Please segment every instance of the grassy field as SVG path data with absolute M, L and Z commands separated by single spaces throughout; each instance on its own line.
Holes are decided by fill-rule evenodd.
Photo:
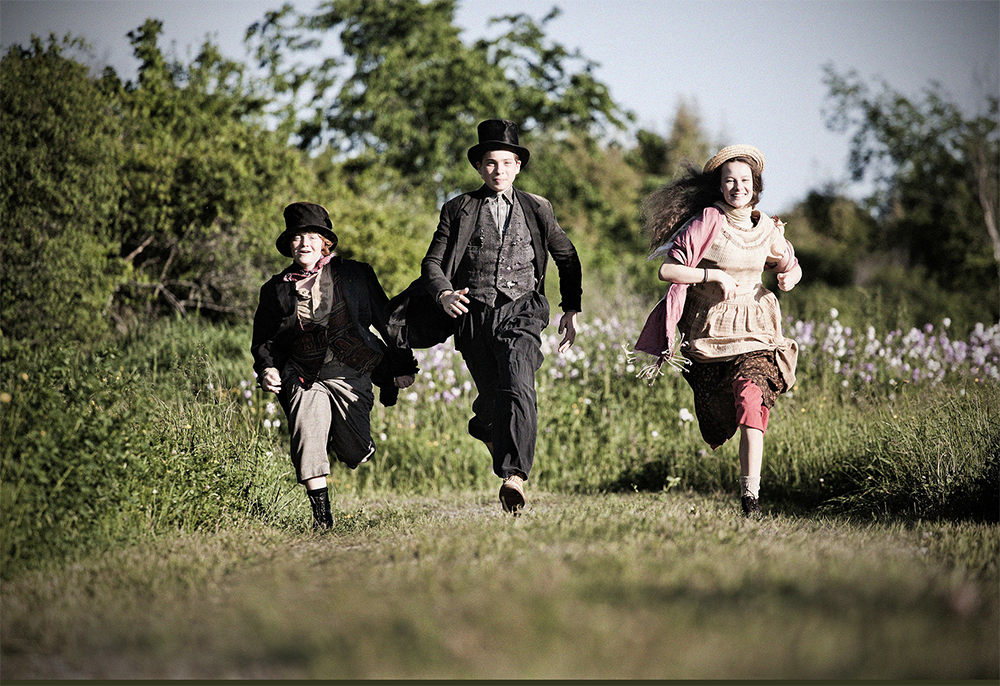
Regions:
M 294 678 L 981 679 L 998 677 L 999 616 L 996 563 L 999 552 L 995 526 L 950 523 L 860 524 L 837 518 L 774 515 L 757 522 L 741 519 L 732 498 L 687 493 L 578 495 L 533 493 L 526 513 L 517 520 L 500 515 L 492 491 L 431 498 L 388 497 L 341 503 L 336 532 L 326 535 L 251 524 L 212 531 L 164 536 L 46 573 L 31 573 L 3 585 L 4 678 Z
M 670 370 L 651 386 L 635 377 L 640 364 L 624 349 L 638 331 L 639 317 L 588 320 L 570 355 L 549 354 L 539 376 L 540 432 L 527 513 L 516 520 L 501 515 L 485 449 L 464 432 L 473 391 L 460 359 L 443 347 L 420 353 L 420 379 L 392 409 L 376 405 L 372 428 L 380 448 L 375 460 L 354 472 L 335 466 L 330 478 L 338 524 L 332 535 L 313 536 L 306 501 L 289 468 L 284 417 L 254 385 L 246 350 L 248 332 L 185 321 L 163 322 L 128 339 L 92 349 L 25 348 L 3 339 L 0 408 L 0 641 L 2 678 L 414 677 L 1000 679 L 1000 326 L 950 333 L 948 323 L 900 332 L 850 327 L 832 312 L 829 320 L 788 324 L 800 344 L 799 383 L 775 407 L 765 445 L 761 522 L 738 517 L 736 442 L 708 452 L 691 417 L 690 389 Z

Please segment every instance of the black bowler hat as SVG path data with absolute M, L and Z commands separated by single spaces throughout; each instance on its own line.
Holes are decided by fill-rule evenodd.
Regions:
M 296 235 L 302 233 L 316 233 L 332 241 L 331 251 L 336 248 L 339 239 L 332 229 L 332 223 L 326 208 L 318 204 L 306 202 L 297 202 L 287 206 L 284 210 L 285 229 L 275 242 L 276 247 L 281 254 L 291 258 L 290 241 Z
M 505 150 L 515 153 L 519 157 L 522 168 L 527 164 L 530 154 L 528 149 L 518 145 L 518 128 L 516 124 L 508 120 L 502 119 L 492 119 L 481 122 L 478 126 L 479 143 L 468 150 L 469 161 L 475 166 L 481 162 L 483 155 L 487 152 L 495 150 Z

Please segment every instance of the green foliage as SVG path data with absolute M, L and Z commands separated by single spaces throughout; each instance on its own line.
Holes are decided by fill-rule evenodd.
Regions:
M 943 288 L 993 300 L 994 321 L 1000 316 L 1000 302 L 996 296 L 1000 287 L 1000 236 L 996 226 L 998 202 L 996 180 L 1000 150 L 1000 100 L 994 95 L 987 95 L 983 114 L 966 118 L 957 105 L 947 100 L 937 84 L 927 89 L 920 100 L 909 100 L 883 83 L 880 92 L 873 93 L 853 72 L 841 76 L 828 67 L 825 80 L 834 104 L 827 125 L 839 132 L 853 131 L 849 164 L 855 180 L 870 176 L 877 186 L 871 202 L 886 225 L 888 244 L 903 249 L 912 265 L 922 266 Z
M 429 198 L 465 186 L 471 176 L 465 153 L 475 139 L 475 127 L 480 120 L 500 116 L 517 121 L 526 130 L 597 132 L 609 126 L 620 127 L 628 117 L 610 98 L 606 87 L 593 77 L 593 63 L 544 38 L 544 23 L 558 14 L 555 9 L 539 24 L 523 13 L 495 20 L 508 28 L 494 40 L 481 40 L 470 46 L 462 41 L 454 21 L 455 0 L 363 2 L 359 0 L 336 0 L 322 4 L 315 15 L 291 17 L 287 11 L 272 14 L 248 30 L 277 90 L 297 98 L 307 82 L 313 91 L 304 107 L 315 113 L 304 117 L 298 131 L 304 148 L 328 141 L 334 149 L 350 153 L 354 167 L 389 166 Z M 288 64 L 290 52 L 319 49 L 325 33 L 337 31 L 349 69 L 334 77 L 346 65 L 327 61 L 311 69 Z
M 85 354 L 67 347 L 30 348 L 5 340 L 3 344 L 3 410 L 0 420 L 4 444 L 0 451 L 0 539 L 4 577 L 29 566 L 177 529 L 187 531 L 218 527 L 254 514 L 254 496 L 267 490 L 267 437 L 259 436 L 253 412 L 242 401 L 242 390 L 203 397 L 204 378 L 216 378 L 196 356 L 164 355 L 158 359 L 152 338 L 145 338 L 124 352 L 116 345 Z M 136 365 L 135 354 L 148 348 L 154 352 Z M 176 334 L 168 328 L 160 333 Z
M 0 324 L 5 336 L 42 341 L 89 339 L 107 330 L 103 313 L 117 289 L 130 273 L 121 258 L 113 230 L 114 212 L 123 191 L 118 174 L 123 155 L 120 123 L 114 115 L 114 109 L 88 75 L 85 67 L 62 53 L 66 49 L 81 48 L 79 41 L 41 43 L 37 38 L 28 48 L 12 47 L 0 62 L 0 165 L 4 179 L 0 193 L 0 242 L 3 252 L 3 269 L 0 275 Z
M 821 281 L 832 286 L 848 286 L 862 283 L 870 275 L 869 271 L 876 248 L 881 248 L 879 239 L 880 227 L 870 215 L 855 202 L 840 195 L 832 189 L 811 191 L 790 213 L 781 215 L 787 226 L 786 234 L 793 244 L 807 282 Z
M 901 327 L 905 329 L 921 326 L 929 322 L 939 324 L 946 319 L 950 320 L 952 329 L 959 335 L 965 335 L 981 322 L 989 322 L 994 318 L 991 303 L 982 299 L 972 299 L 965 295 L 948 291 L 939 286 L 921 269 L 905 269 L 898 266 L 889 265 L 880 267 L 871 274 L 864 286 L 831 286 L 828 281 L 812 278 L 805 279 L 790 292 L 780 292 L 773 283 L 767 287 L 777 294 L 785 317 L 795 320 L 820 321 L 828 317 L 831 309 L 837 309 L 845 325 L 861 329 L 872 326 L 881 331 Z
M 645 175 L 645 192 L 651 192 L 658 186 L 676 179 L 690 166 L 700 169 L 704 163 L 713 153 L 712 146 L 701 124 L 701 118 L 695 103 L 682 99 L 678 105 L 672 121 L 670 134 L 666 139 L 654 132 L 643 130 L 636 131 L 636 147 L 628 152 L 625 159 Z
M 263 279 L 278 266 L 272 240 L 281 229 L 281 208 L 302 193 L 315 193 L 315 183 L 299 154 L 288 146 L 282 136 L 265 129 L 262 114 L 264 102 L 256 84 L 244 76 L 245 66 L 223 59 L 215 46 L 207 42 L 190 66 L 168 61 L 157 44 L 163 25 L 151 19 L 129 35 L 137 58 L 141 60 L 138 83 L 109 89 L 120 104 L 127 143 L 121 178 L 129 191 L 121 205 L 118 227 L 123 253 L 134 263 L 135 277 L 116 305 L 123 321 L 142 313 L 203 311 L 247 316 L 254 306 L 256 291 Z
M 871 517 L 892 513 L 911 514 L 925 518 L 976 519 L 995 521 L 1000 508 L 1000 422 L 1000 392 L 997 387 L 974 385 L 957 393 L 952 389 L 901 395 L 899 401 L 889 406 L 875 398 L 861 399 L 860 408 L 869 429 L 825 481 L 842 493 L 827 501 L 826 508 Z
M 87 353 L 65 346 L 34 348 L 4 340 L 0 392 L 0 532 L 4 574 L 171 531 L 214 530 L 254 520 L 302 531 L 309 523 L 308 507 L 289 464 L 287 427 L 273 397 L 255 388 L 248 351 L 249 327 L 220 327 L 191 317 L 159 322 L 113 345 Z M 973 380 L 967 360 L 941 373 L 939 381 L 894 381 L 892 355 L 930 366 L 939 354 L 887 352 L 868 381 L 861 373 L 845 376 L 834 364 L 852 359 L 802 336 L 797 387 L 776 403 L 765 444 L 764 477 L 767 506 L 774 511 L 798 512 L 803 507 L 882 518 L 945 518 L 995 521 L 1000 391 L 985 369 Z M 635 377 L 637 370 L 619 346 L 636 338 L 636 320 L 583 320 L 577 345 L 564 355 L 555 354 L 556 332 L 545 333 L 547 356 L 538 377 L 539 433 L 531 488 L 585 495 L 611 491 L 687 489 L 707 493 L 736 491 L 739 473 L 736 439 L 710 452 L 690 416 L 691 392 L 679 374 L 669 370 L 650 387 Z M 475 392 L 459 355 L 444 345 L 421 355 L 422 374 L 392 409 L 376 405 L 371 423 L 378 450 L 373 461 L 354 471 L 334 466 L 329 481 L 336 499 L 496 489 L 486 449 L 464 431 Z

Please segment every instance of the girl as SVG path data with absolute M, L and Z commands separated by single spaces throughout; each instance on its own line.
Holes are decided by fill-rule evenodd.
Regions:
M 664 259 L 657 275 L 672 286 L 654 309 L 639 336 L 635 349 L 658 356 L 660 365 L 673 354 L 675 326 L 681 334 L 679 349 L 688 362 L 683 373 L 694 393 L 695 408 L 703 438 L 714 450 L 740 430 L 741 505 L 745 516 L 759 516 L 759 492 L 764 434 L 775 399 L 794 385 L 797 343 L 781 334 L 781 313 L 776 297 L 761 284 L 761 271 L 775 271 L 779 288 L 788 292 L 803 276 L 791 245 L 783 236 L 784 224 L 755 210 L 763 185 L 764 156 L 754 146 L 738 145 L 724 148 L 706 163 L 702 172 L 693 171 L 651 195 L 644 204 L 651 257 Z

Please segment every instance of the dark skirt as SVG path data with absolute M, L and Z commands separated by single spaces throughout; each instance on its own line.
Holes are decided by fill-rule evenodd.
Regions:
M 704 440 L 714 447 L 720 446 L 735 434 L 738 429 L 736 399 L 732 382 L 741 377 L 753 382 L 761 390 L 763 407 L 771 409 L 778 395 L 788 390 L 778 367 L 774 351 L 757 351 L 740 355 L 732 359 L 719 362 L 701 362 L 690 360 L 691 364 L 685 367 L 684 376 L 694 392 L 695 411 Z

